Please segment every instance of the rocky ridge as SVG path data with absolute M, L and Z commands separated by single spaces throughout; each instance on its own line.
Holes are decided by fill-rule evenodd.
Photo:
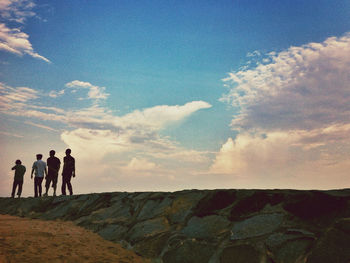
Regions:
M 121 192 L 38 198 L 24 198 L 20 199 L 0 198 L 0 213 L 40 219 L 72 221 L 76 224 L 97 233 L 106 239 L 118 243 L 155 262 L 171 263 L 175 262 L 244 263 L 254 262 L 265 263 L 297 263 L 301 262 L 314 263 L 350 263 L 350 189 L 324 191 L 270 190 L 188 190 L 176 192 L 147 192 L 131 193 Z

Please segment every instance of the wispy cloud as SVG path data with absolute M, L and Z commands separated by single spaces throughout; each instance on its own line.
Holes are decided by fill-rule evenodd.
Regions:
M 26 121 L 23 123 L 27 124 L 40 128 L 47 130 L 53 131 L 57 131 L 57 130 L 45 125 L 40 124 L 29 121 Z
M 32 11 L 32 8 L 35 7 L 35 3 L 30 0 L 2 0 L 0 3 L 0 16 L 5 23 L 0 23 L 0 50 L 12 53 L 17 55 L 22 56 L 26 54 L 38 59 L 42 60 L 50 64 L 50 60 L 34 51 L 33 47 L 29 40 L 29 35 L 23 32 L 21 26 L 25 23 L 28 18 L 35 16 L 35 12 Z M 7 22 L 14 22 L 20 25 L 16 27 L 9 27 Z
M 20 138 L 25 138 L 23 137 L 25 136 L 21 135 L 15 133 L 11 133 L 3 131 L 0 131 L 0 134 L 11 137 Z
M 12 110 L 24 105 L 25 102 L 38 98 L 38 93 L 36 90 L 26 87 L 22 87 L 14 88 L 6 85 L 0 82 L 0 110 L 6 111 L 7 110 Z

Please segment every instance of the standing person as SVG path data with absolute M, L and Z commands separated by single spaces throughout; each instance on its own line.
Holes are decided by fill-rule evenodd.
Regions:
M 14 198 L 15 192 L 18 185 L 18 193 L 17 191 L 18 198 L 20 198 L 22 190 L 23 180 L 24 175 L 26 171 L 26 170 L 25 166 L 22 165 L 20 160 L 16 160 L 15 164 L 16 164 L 13 168 L 12 166 L 12 170 L 15 170 L 14 180 L 13 185 L 11 197 Z
M 72 176 L 75 177 L 75 159 L 70 155 L 71 153 L 71 149 L 66 149 L 65 154 L 66 152 L 66 156 L 64 158 L 63 162 L 64 162 L 63 166 L 62 177 L 62 195 L 66 195 L 66 184 L 71 195 L 73 195 L 73 193 L 72 186 L 70 181 Z
M 35 197 L 41 196 L 42 194 L 42 182 L 44 178 L 44 172 L 46 177 L 47 176 L 47 172 L 46 163 L 40 159 L 42 159 L 42 154 L 37 154 L 36 156 L 37 160 L 33 164 L 31 175 L 31 178 L 33 178 L 33 174 L 35 170 L 34 187 Z
M 51 183 L 52 181 L 52 186 L 54 190 L 53 196 L 56 196 L 56 192 L 57 184 L 58 174 L 60 167 L 61 162 L 60 162 L 59 158 L 55 157 L 55 152 L 56 151 L 52 150 L 49 152 L 50 156 L 47 160 L 48 173 L 46 177 L 46 184 L 45 182 L 46 191 L 44 195 L 45 196 L 49 195 L 48 194 L 48 191 Z

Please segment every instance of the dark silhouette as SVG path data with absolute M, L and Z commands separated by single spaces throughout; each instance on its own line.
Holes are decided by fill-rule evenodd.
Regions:
M 64 162 L 63 166 L 62 177 L 62 195 L 66 195 L 66 184 L 71 195 L 73 195 L 73 191 L 72 186 L 70 181 L 72 176 L 75 177 L 75 159 L 70 155 L 72 150 L 68 149 L 65 151 L 66 155 L 63 161 Z
M 55 157 L 55 152 L 56 151 L 52 150 L 49 152 L 50 156 L 47 160 L 48 173 L 45 179 L 46 179 L 45 188 L 46 186 L 46 191 L 44 195 L 45 196 L 49 195 L 48 194 L 48 191 L 51 183 L 52 181 L 52 186 L 54 191 L 53 196 L 56 196 L 56 190 L 57 186 L 58 174 L 60 167 L 61 162 L 60 162 L 59 158 Z
M 44 172 L 46 177 L 47 176 L 47 172 L 46 163 L 40 159 L 42 159 L 42 154 L 37 154 L 36 156 L 37 160 L 33 164 L 31 175 L 31 178 L 33 178 L 33 174 L 35 171 L 34 186 L 34 191 L 35 195 L 33 196 L 37 197 L 42 195 L 42 182 L 44 178 Z
M 11 197 L 14 198 L 15 192 L 18 185 L 18 189 L 17 194 L 19 199 L 20 197 L 22 192 L 23 178 L 26 171 L 26 170 L 25 166 L 22 165 L 20 160 L 16 160 L 15 164 L 16 164 L 13 168 L 12 166 L 12 170 L 15 170 L 14 180 L 13 185 Z

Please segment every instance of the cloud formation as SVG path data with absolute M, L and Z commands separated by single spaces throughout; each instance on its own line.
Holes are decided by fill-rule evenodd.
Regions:
M 32 8 L 35 7 L 35 3 L 30 0 L 4 0 L 0 2 L 0 16 L 5 23 L 0 23 L 0 50 L 12 53 L 17 55 L 22 56 L 26 54 L 31 56 L 34 58 L 42 60 L 48 63 L 51 63 L 48 59 L 34 51 L 33 47 L 29 40 L 29 35 L 23 32 L 22 31 L 21 26 L 25 23 L 28 18 L 35 16 L 35 12 L 32 11 Z M 20 26 L 10 28 L 7 24 L 7 22 L 12 22 L 19 24 Z
M 319 179 L 332 169 L 339 172 L 333 177 L 339 183 L 339 179 L 350 166 L 345 160 L 350 158 L 350 140 L 348 135 L 350 126 L 350 106 L 348 102 L 350 97 L 350 33 L 340 37 L 331 37 L 320 43 L 311 43 L 298 47 L 291 47 L 279 53 L 271 52 L 266 59 L 254 68 L 244 68 L 239 71 L 230 73 L 224 81 L 230 91 L 220 99 L 236 108 L 238 112 L 233 118 L 231 127 L 240 133 L 234 138 L 229 138 L 222 146 L 211 168 L 212 173 L 228 174 L 253 178 L 264 175 L 269 177 L 280 176 L 287 182 L 291 177 L 303 178 L 315 176 Z
M 75 91 L 82 88 L 84 89 L 88 89 L 88 98 L 90 99 L 99 100 L 103 100 L 107 99 L 110 94 L 106 93 L 105 91 L 105 87 L 101 87 L 90 84 L 92 83 L 80 81 L 79 80 L 75 80 L 66 84 L 66 87 L 73 89 L 73 91 Z
M 108 94 L 105 89 L 87 82 L 76 80 L 65 84 L 65 89 L 58 92 L 42 92 L 26 87 L 13 88 L 4 84 L 0 84 L 0 110 L 2 114 L 26 117 L 25 124 L 51 131 L 61 131 L 60 139 L 68 146 L 73 149 L 83 166 L 82 170 L 87 175 L 96 176 L 91 172 L 96 170 L 95 166 L 108 170 L 118 171 L 121 175 L 138 176 L 160 176 L 164 175 L 172 177 L 175 170 L 182 170 L 184 175 L 190 171 L 194 171 L 196 167 L 208 163 L 207 153 L 186 148 L 178 145 L 176 141 L 161 133 L 171 125 L 181 122 L 197 111 L 212 107 L 209 103 L 202 101 L 194 101 L 181 105 L 159 105 L 143 109 L 138 109 L 123 115 L 118 115 L 107 107 L 103 106 L 99 102 L 108 98 Z M 71 96 L 70 92 L 76 90 L 85 90 L 87 94 L 86 100 L 90 102 L 90 106 L 86 106 L 85 102 L 76 101 L 73 108 L 66 109 L 44 105 L 40 103 L 64 99 L 64 96 Z M 51 127 L 52 122 L 57 122 L 61 126 L 60 130 Z
M 299 47 L 292 47 L 277 54 L 270 54 L 271 63 L 259 65 L 255 68 L 230 73 L 224 81 L 231 87 L 228 93 L 223 96 L 221 100 L 227 102 L 240 109 L 240 114 L 234 116 L 232 123 L 233 129 L 253 129 L 257 128 L 268 129 L 307 129 L 324 127 L 334 123 L 347 123 L 349 118 L 350 106 L 348 102 L 350 95 L 349 85 L 350 81 L 349 69 L 350 65 L 350 33 L 342 37 L 331 37 L 320 43 L 312 43 Z

